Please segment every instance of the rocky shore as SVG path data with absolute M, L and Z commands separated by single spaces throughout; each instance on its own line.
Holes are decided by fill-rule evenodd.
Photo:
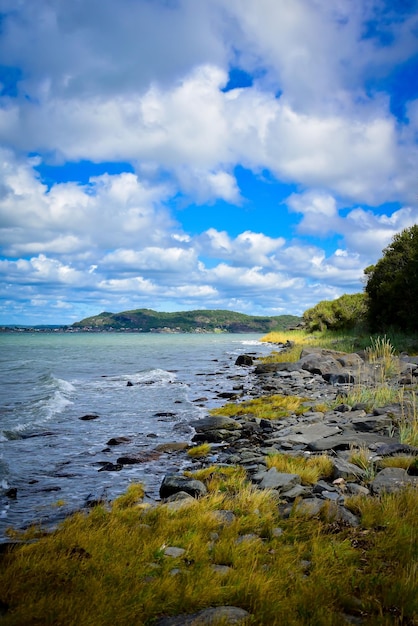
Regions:
M 190 463 L 190 469 L 195 470 L 212 465 L 239 465 L 244 468 L 250 481 L 259 488 L 275 490 L 283 515 L 288 515 L 294 506 L 310 515 L 317 515 L 326 505 L 333 517 L 355 526 L 359 520 L 343 505 L 347 496 L 358 494 L 377 496 L 385 492 L 393 492 L 409 485 L 418 486 L 418 462 L 411 462 L 411 467 L 384 467 L 387 458 L 404 457 L 418 458 L 418 448 L 401 441 L 400 425 L 406 420 L 405 407 L 395 403 L 368 409 L 367 404 L 360 402 L 350 405 L 343 400 L 354 388 L 375 389 L 381 384 L 383 364 L 367 362 L 363 354 L 349 354 L 325 349 L 312 348 L 302 350 L 298 362 L 259 363 L 248 355 L 242 355 L 236 363 L 253 368 L 252 387 L 245 390 L 235 385 L 230 395 L 240 401 L 240 394 L 248 393 L 252 398 L 278 394 L 303 398 L 302 406 L 297 412 L 278 419 L 260 419 L 250 413 L 227 417 L 220 415 L 209 415 L 192 423 L 196 432 L 192 441 L 197 444 L 208 442 L 211 447 L 210 453 L 202 459 L 197 459 Z M 297 473 L 280 472 L 274 467 L 268 468 L 268 457 L 276 454 L 307 459 L 326 454 L 332 462 L 332 473 L 326 480 L 322 479 L 311 485 L 304 484 Z M 418 381 L 418 357 L 401 356 L 396 362 L 395 371 L 385 385 L 394 388 L 410 389 L 408 403 L 414 405 L 415 388 Z M 168 475 L 163 481 L 160 491 L 162 500 L 199 496 L 205 493 L 204 483 L 177 475 Z M 361 453 L 363 463 L 353 464 L 350 460 L 356 451 Z
M 364 355 L 343 353 L 324 349 L 303 350 L 298 362 L 255 364 L 251 355 L 241 355 L 236 364 L 253 368 L 253 383 L 250 390 L 235 385 L 230 395 L 237 399 L 237 414 L 231 417 L 210 414 L 192 424 L 196 432 L 192 442 L 210 444 L 210 453 L 202 459 L 197 459 L 190 463 L 190 472 L 210 466 L 242 466 L 255 488 L 273 490 L 281 516 L 287 517 L 295 510 L 309 517 L 321 516 L 331 523 L 356 528 L 361 520 L 345 506 L 347 497 L 357 495 L 373 498 L 386 493 L 393 493 L 409 486 L 418 487 L 418 448 L 403 442 L 399 426 L 406 420 L 404 405 L 393 403 L 368 410 L 367 403 L 350 404 L 344 400 L 354 388 L 375 389 L 381 384 L 383 364 L 366 362 Z M 303 397 L 302 406 L 298 411 L 283 418 L 265 419 L 239 412 L 240 393 L 259 398 L 274 394 Z M 207 493 L 205 483 L 179 473 L 165 476 L 160 489 L 161 500 L 172 510 L 177 510 Z M 326 479 L 321 478 L 312 484 L 306 484 L 298 473 L 279 471 L 268 463 L 269 456 L 279 455 L 307 459 L 325 455 L 331 460 L 331 471 Z M 232 624 L 245 624 L 251 615 L 237 607 L 221 606 L 190 614 L 162 618 L 156 623 L 160 626 L 174 626 L 178 624 L 212 624 L 218 618 Z M 405 355 L 396 362 L 395 373 L 385 384 L 393 389 L 410 388 L 409 401 L 414 408 L 415 389 L 418 382 L 418 358 Z M 217 511 L 224 525 L 232 523 L 235 517 L 233 510 Z M 362 618 L 342 615 L 343 623 L 363 623 Z M 395 461 L 406 457 L 412 462 L 407 470 Z M 363 463 L 352 463 L 353 455 L 357 451 Z M 395 466 L 385 467 L 384 460 L 394 459 Z M 258 539 L 251 535 L 241 540 Z M 167 551 L 180 549 L 170 546 Z M 279 535 L 281 528 L 275 528 Z

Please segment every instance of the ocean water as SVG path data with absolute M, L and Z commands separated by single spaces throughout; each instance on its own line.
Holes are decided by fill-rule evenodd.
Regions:
M 272 348 L 259 342 L 260 334 L 229 334 L 51 333 L 4 333 L 0 337 L 0 541 L 6 541 L 8 528 L 20 528 L 39 523 L 49 528 L 72 512 L 86 506 L 93 500 L 114 498 L 125 490 L 131 482 L 141 481 L 145 486 L 148 499 L 158 499 L 159 486 L 166 473 L 179 470 L 186 461 L 179 455 L 162 454 L 159 459 L 124 467 L 121 471 L 100 471 L 105 462 L 116 463 L 118 456 L 150 452 L 159 444 L 176 441 L 190 441 L 194 432 L 189 423 L 206 414 L 209 409 L 225 403 L 217 394 L 242 386 L 244 391 L 251 385 L 251 369 L 234 366 L 236 357 L 242 353 L 267 354 Z M 117 436 L 130 439 L 126 443 L 110 446 L 106 443 Z M 86 414 L 98 414 L 97 420 L 80 420 Z M 17 489 L 15 497 L 11 497 L 10 489 Z

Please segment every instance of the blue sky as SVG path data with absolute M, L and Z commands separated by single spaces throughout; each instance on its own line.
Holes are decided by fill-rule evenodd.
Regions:
M 220 308 L 261 315 L 299 314 L 320 301 L 363 290 L 363 269 L 378 260 L 396 233 L 418 222 L 418 0 L 132 0 L 0 0 L 0 324 L 67 324 L 105 310 L 114 312 L 142 307 L 165 311 Z

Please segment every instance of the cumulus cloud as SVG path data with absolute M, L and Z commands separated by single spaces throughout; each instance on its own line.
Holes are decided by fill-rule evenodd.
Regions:
M 40 252 L 49 252 L 64 256 L 70 254 L 74 257 L 92 256 L 97 249 L 154 243 L 164 244 L 169 236 L 169 231 L 176 228 L 174 221 L 162 204 L 169 194 L 169 189 L 162 185 L 151 186 L 140 181 L 135 174 L 125 173 L 115 176 L 105 175 L 91 179 L 88 185 L 72 183 L 55 184 L 50 190 L 36 177 L 31 162 L 20 162 L 7 151 L 3 151 L 2 181 L 0 195 L 0 228 L 3 253 L 13 257 Z
M 41 2 L 0 0 L 2 15 L 0 61 L 10 72 L 0 83 L 0 225 L 3 310 L 22 315 L 24 302 L 38 311 L 60 309 L 74 319 L 103 307 L 115 310 L 140 306 L 237 308 L 249 312 L 301 312 L 319 300 L 361 289 L 363 268 L 376 260 L 395 233 L 418 222 L 417 144 L 418 106 L 415 94 L 404 97 L 404 116 L 396 116 L 385 83 L 398 66 L 418 53 L 418 13 L 384 0 L 323 2 L 319 0 L 228 0 L 178 1 L 82 0 Z M 43 182 L 38 173 L 44 165 L 80 162 L 129 164 L 122 173 L 94 175 L 87 181 Z M 251 198 L 251 186 L 240 183 L 239 166 L 251 173 L 259 186 L 265 170 L 272 181 L 293 186 L 284 202 L 282 196 L 265 211 L 262 199 Z M 221 206 L 241 210 L 242 222 L 226 226 L 210 224 L 210 214 Z M 205 226 L 188 229 L 178 208 L 190 205 L 206 217 Z M 246 225 L 246 209 L 250 201 L 264 218 L 254 227 Z M 230 83 L 230 69 L 235 66 L 249 75 L 245 85 Z

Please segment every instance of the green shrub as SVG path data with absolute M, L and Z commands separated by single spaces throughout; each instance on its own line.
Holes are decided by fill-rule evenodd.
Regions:
M 367 298 L 365 294 L 360 293 L 350 295 L 346 294 L 333 301 L 322 301 L 312 308 L 307 310 L 303 315 L 303 319 L 306 327 L 310 332 L 327 330 L 349 330 L 364 325 L 367 315 Z

